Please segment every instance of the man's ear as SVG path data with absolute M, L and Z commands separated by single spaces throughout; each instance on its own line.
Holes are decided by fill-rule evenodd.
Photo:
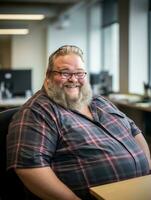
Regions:
M 50 78 L 46 77 L 46 84 L 48 85 L 50 81 Z
M 45 76 L 44 84 L 47 86 L 49 84 L 50 78 L 46 77 Z

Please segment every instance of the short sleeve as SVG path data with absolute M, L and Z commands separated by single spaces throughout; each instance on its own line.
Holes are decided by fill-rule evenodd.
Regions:
M 19 168 L 30 167 L 38 167 L 49 166 L 51 162 L 51 160 L 56 149 L 56 145 L 58 137 L 57 131 L 56 130 L 56 126 L 55 122 L 50 114 L 41 112 L 37 110 L 25 109 L 19 112 L 18 112 L 14 119 L 12 121 L 9 127 L 9 132 L 7 138 L 7 164 L 8 168 L 15 167 Z

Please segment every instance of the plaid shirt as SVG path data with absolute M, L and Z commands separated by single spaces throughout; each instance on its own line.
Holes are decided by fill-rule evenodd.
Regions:
M 59 178 L 61 180 L 76 193 L 86 194 L 89 187 L 93 186 L 122 180 L 134 177 L 145 175 L 149 173 L 149 167 L 147 159 L 143 152 L 134 140 L 135 135 L 140 133 L 140 131 L 133 122 L 120 111 L 110 102 L 100 96 L 94 98 L 90 106 L 91 111 L 94 119 L 92 120 L 83 115 L 77 111 L 69 110 L 51 101 L 43 89 L 42 89 L 23 105 L 18 113 L 14 117 L 9 129 L 9 132 L 7 140 L 8 158 L 7 163 L 8 169 L 13 168 L 26 168 L 51 166 L 51 167 Z

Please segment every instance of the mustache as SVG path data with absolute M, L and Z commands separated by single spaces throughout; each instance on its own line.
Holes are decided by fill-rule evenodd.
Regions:
M 65 87 L 80 87 L 80 84 L 68 83 L 64 84 Z

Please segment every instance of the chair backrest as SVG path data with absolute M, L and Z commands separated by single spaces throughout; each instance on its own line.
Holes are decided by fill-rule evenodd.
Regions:
M 1 153 L 0 160 L 0 169 L 4 169 L 2 168 L 6 169 L 6 138 L 8 130 L 8 127 L 12 117 L 18 110 L 20 108 L 14 108 L 6 110 L 0 112 L 0 155 Z
M 6 170 L 6 139 L 8 131 L 9 124 L 13 116 L 19 109 L 19 107 L 15 108 L 11 108 L 0 112 L 0 186 L 0 200 L 13 200 L 11 199 L 20 200 L 40 200 L 40 198 L 39 198 L 29 191 L 24 185 L 16 174 L 13 170 Z
M 1 184 L 0 191 L 0 199 L 3 200 L 17 199 L 24 200 L 24 187 L 22 183 L 16 174 L 10 170 L 11 171 L 6 171 L 6 138 L 8 131 L 8 127 L 13 115 L 19 110 L 19 107 L 15 108 L 13 108 L 5 110 L 0 112 L 0 180 Z

